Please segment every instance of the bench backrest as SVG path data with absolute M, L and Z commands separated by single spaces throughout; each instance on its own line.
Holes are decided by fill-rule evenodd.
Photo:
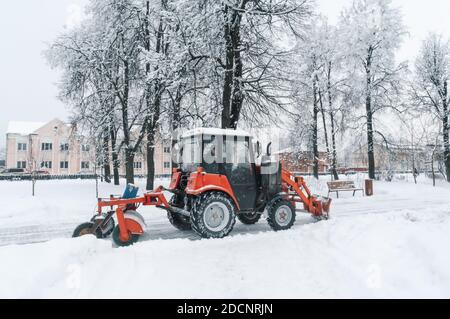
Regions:
M 334 181 L 332 182 L 327 182 L 328 187 L 330 190 L 343 189 L 351 189 L 356 188 L 355 185 L 354 181 Z

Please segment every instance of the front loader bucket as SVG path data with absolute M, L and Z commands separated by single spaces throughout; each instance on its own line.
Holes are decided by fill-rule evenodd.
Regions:
M 313 205 L 313 209 L 309 211 L 315 216 L 318 218 L 323 218 L 328 219 L 332 200 L 329 198 L 324 197 L 320 196 L 314 196 Z

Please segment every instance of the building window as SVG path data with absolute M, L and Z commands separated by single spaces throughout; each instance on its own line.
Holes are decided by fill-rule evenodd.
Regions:
M 68 169 L 69 167 L 69 162 L 67 161 L 61 161 L 60 164 L 60 168 L 63 169 Z
M 81 168 L 84 169 L 89 169 L 90 163 L 85 161 L 84 161 L 82 162 L 81 163 Z
M 133 166 L 135 170 L 136 169 L 142 169 L 142 162 L 134 162 Z
M 170 153 L 171 152 L 171 148 L 169 147 L 164 147 L 164 153 Z
M 18 143 L 18 150 L 21 151 L 26 151 L 27 149 L 27 144 L 25 143 Z
M 25 169 L 26 167 L 26 161 L 18 161 L 17 164 L 17 168 L 20 169 Z
M 171 167 L 171 163 L 169 162 L 164 162 L 164 168 L 167 169 Z
M 52 162 L 50 161 L 43 161 L 45 162 L 41 162 L 41 168 L 50 168 L 51 170 L 52 166 Z
M 69 151 L 69 145 L 68 143 L 64 143 L 60 145 L 60 150 L 63 151 Z
M 81 146 L 82 151 L 85 152 L 89 152 L 90 150 L 90 145 L 84 144 Z
M 46 151 L 52 150 L 52 143 L 42 143 L 41 148 L 41 150 Z

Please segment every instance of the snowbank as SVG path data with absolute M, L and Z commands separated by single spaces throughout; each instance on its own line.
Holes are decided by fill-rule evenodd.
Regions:
M 450 239 L 450 213 L 407 210 L 386 215 L 364 215 L 299 226 L 289 232 L 277 233 L 267 232 L 255 235 L 240 235 L 220 240 L 204 240 L 194 241 L 183 239 L 146 241 L 129 248 L 113 248 L 110 241 L 91 238 L 53 240 L 47 243 L 22 246 L 0 247 L 1 298 L 19 297 L 108 298 L 251 298 L 366 298 L 450 298 L 450 256 L 447 252 L 447 246 Z

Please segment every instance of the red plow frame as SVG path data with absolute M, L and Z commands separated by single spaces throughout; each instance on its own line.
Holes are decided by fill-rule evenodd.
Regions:
M 170 206 L 163 192 L 165 188 L 161 186 L 152 192 L 146 193 L 142 196 L 128 199 L 115 197 L 111 195 L 110 199 L 98 198 L 97 211 L 99 215 L 102 215 L 104 208 L 109 207 L 111 211 L 115 211 L 117 217 L 117 221 L 119 225 L 120 233 L 119 237 L 122 241 L 127 242 L 133 234 L 142 235 L 144 231 L 142 225 L 145 221 L 136 221 L 136 220 L 128 222 L 125 217 L 125 212 L 128 210 L 135 210 L 139 205 L 160 207 L 167 210 Z

